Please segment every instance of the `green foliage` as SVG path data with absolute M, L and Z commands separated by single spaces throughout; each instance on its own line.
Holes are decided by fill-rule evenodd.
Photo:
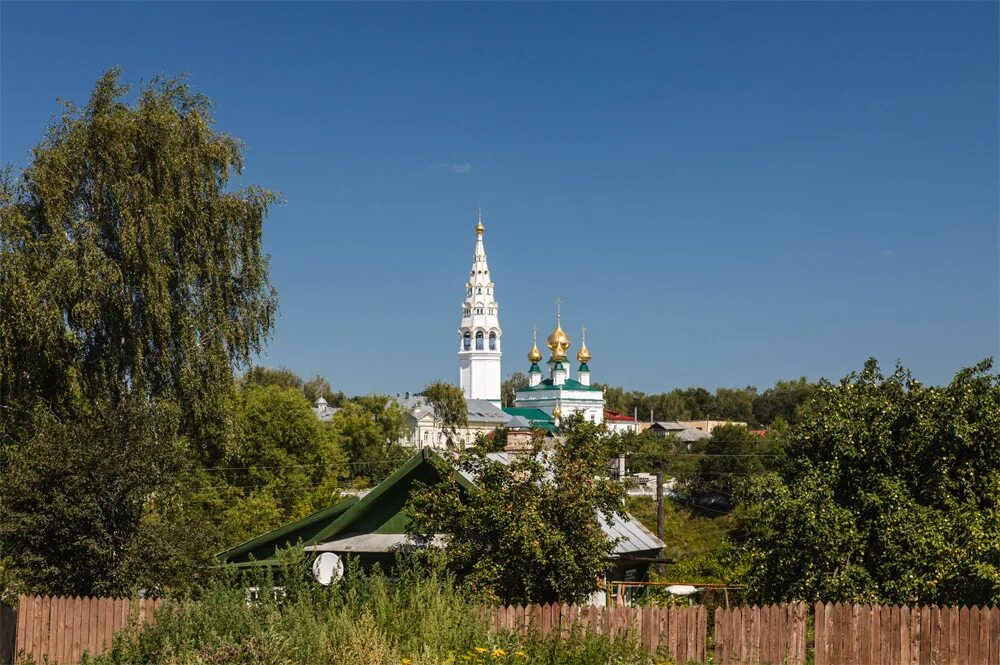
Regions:
M 477 595 L 507 603 L 554 602 L 580 602 L 594 590 L 596 581 L 614 544 L 607 540 L 596 518 L 599 512 L 607 517 L 624 512 L 624 492 L 620 484 L 602 479 L 609 454 L 609 438 L 601 436 L 601 427 L 574 417 L 565 423 L 565 442 L 546 452 L 536 448 L 533 453 L 513 460 L 508 466 L 492 460 L 476 447 L 463 452 L 457 463 L 458 469 L 475 478 L 476 491 L 467 492 L 454 475 L 458 472 L 448 465 L 441 469 L 445 482 L 418 489 L 410 499 L 410 530 L 424 539 L 440 532 L 452 536 L 445 553 L 450 566 Z
M 388 396 L 372 395 L 354 398 L 345 403 L 333 418 L 332 426 L 337 441 L 346 454 L 351 465 L 353 476 L 365 478 L 373 484 L 382 481 L 407 459 L 410 453 L 398 443 L 408 433 L 405 413 L 397 401 Z
M 275 499 L 279 515 L 293 519 L 303 516 L 337 500 L 336 477 L 343 472 L 345 461 L 333 429 L 318 419 L 300 390 L 273 385 L 265 386 L 249 384 L 239 394 L 238 442 L 227 460 L 229 481 L 248 495 L 265 492 Z
M 529 385 L 529 379 L 527 375 L 520 371 L 516 371 L 509 374 L 507 378 L 501 383 L 501 403 L 503 407 L 510 407 L 514 406 L 514 402 L 517 391 Z
M 435 417 L 442 426 L 449 447 L 454 447 L 457 436 L 458 430 L 467 427 L 468 408 L 460 388 L 451 384 L 437 381 L 430 384 L 420 393 L 434 409 Z
M 753 406 L 754 415 L 757 422 L 770 424 L 779 419 L 791 424 L 795 424 L 805 415 L 805 411 L 816 396 L 819 388 L 818 384 L 809 382 L 804 376 L 796 380 L 786 381 L 777 381 L 773 387 L 766 390 L 754 401 Z
M 750 476 L 761 474 L 778 466 L 782 459 L 782 438 L 776 433 L 761 437 L 750 434 L 746 427 L 739 425 L 722 425 L 715 428 L 707 441 L 699 442 L 697 464 L 694 474 L 685 479 L 684 492 L 695 497 L 718 492 L 728 497 L 732 496 L 734 483 Z
M 859 375 L 850 375 L 838 385 L 822 384 L 816 407 L 792 430 L 787 450 L 788 461 L 780 473 L 751 479 L 741 490 L 743 508 L 739 516 L 749 586 L 759 600 L 813 599 L 897 603 L 996 604 L 1000 599 L 1000 384 L 988 361 L 959 372 L 948 386 L 925 388 L 901 367 L 886 378 L 873 359 Z
M 128 400 L 113 407 L 105 403 L 94 404 L 89 418 L 65 422 L 39 407 L 31 416 L 31 437 L 6 450 L 0 475 L 0 550 L 7 584 L 19 591 L 55 594 L 127 595 L 139 586 L 156 587 L 161 581 L 155 572 L 165 558 L 147 550 L 150 533 L 142 528 L 142 514 L 150 496 L 168 486 L 183 468 L 183 455 L 175 435 L 178 422 L 176 410 L 165 404 L 145 404 Z
M 308 582 L 308 560 L 294 553 L 282 555 L 282 565 L 275 571 L 252 570 L 244 574 L 230 573 L 204 587 L 196 601 L 170 603 L 159 611 L 156 622 L 140 630 L 121 633 L 107 654 L 83 660 L 91 665 L 159 662 L 187 665 L 211 663 L 284 664 L 384 665 L 404 662 L 416 665 L 497 664 L 527 663 L 545 665 L 650 665 L 654 660 L 644 653 L 633 635 L 613 638 L 578 631 L 564 639 L 490 632 L 486 617 L 449 574 L 438 565 L 418 566 L 411 560 L 399 560 L 391 580 L 377 569 L 368 574 L 349 564 L 344 580 L 326 588 Z M 246 602 L 245 587 L 260 588 L 259 600 L 251 605 Z M 270 591 L 276 587 L 283 589 L 276 599 Z
M 268 278 L 268 260 L 261 250 L 262 223 L 276 195 L 255 185 L 233 191 L 230 179 L 244 167 L 240 141 L 214 130 L 209 101 L 180 79 L 157 78 L 141 87 L 134 105 L 124 101 L 128 88 L 120 82 L 120 71 L 114 68 L 99 79 L 85 108 L 79 109 L 69 103 L 33 153 L 33 159 L 18 181 L 4 185 L 0 202 L 0 415 L 10 433 L 40 400 L 62 418 L 82 402 L 104 399 L 113 405 L 129 396 L 175 401 L 181 411 L 180 429 L 207 461 L 221 458 L 231 426 L 229 403 L 234 387 L 232 366 L 246 363 L 260 349 L 272 327 L 277 300 Z
M 763 424 L 769 426 L 779 419 L 792 423 L 796 422 L 816 394 L 817 384 L 810 383 L 804 377 L 793 381 L 780 381 L 760 395 L 755 387 L 735 388 L 719 387 L 714 394 L 703 388 L 694 387 L 655 394 L 648 394 L 641 391 L 624 391 L 621 387 L 599 386 L 605 389 L 607 409 L 631 415 L 636 412 L 640 419 L 648 419 L 652 412 L 654 420 L 700 420 L 704 419 L 733 420 L 753 425 Z

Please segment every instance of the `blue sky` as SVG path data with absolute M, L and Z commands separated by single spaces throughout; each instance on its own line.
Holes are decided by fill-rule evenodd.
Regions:
M 997 3 L 540 4 L 2 3 L 0 161 L 22 167 L 62 97 L 83 102 L 101 71 L 122 64 L 130 81 L 189 71 L 194 86 L 215 100 L 218 127 L 247 141 L 245 182 L 280 190 L 288 200 L 267 219 L 264 236 L 282 311 L 263 364 L 286 366 L 306 375 L 319 372 L 347 393 L 415 391 L 432 379 L 457 380 L 457 326 L 474 240 L 475 210 L 481 204 L 504 332 L 504 373 L 526 369 L 532 323 L 545 335 L 553 325 L 555 298 L 562 297 L 565 326 L 579 349 L 579 327 L 586 324 L 594 380 L 650 391 L 689 386 L 769 385 L 781 377 L 840 378 L 873 355 L 890 368 L 898 358 L 927 383 L 946 382 L 958 368 L 998 353 L 1000 327 Z

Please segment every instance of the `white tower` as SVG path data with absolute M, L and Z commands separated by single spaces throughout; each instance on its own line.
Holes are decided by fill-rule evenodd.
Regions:
M 462 306 L 462 316 L 459 331 L 459 346 L 460 385 L 466 399 L 482 399 L 490 401 L 499 408 L 501 404 L 501 331 L 498 315 L 498 304 L 495 297 L 494 284 L 490 275 L 483 243 L 484 229 L 480 213 L 476 229 L 477 238 L 470 276 L 466 286 L 466 296 Z

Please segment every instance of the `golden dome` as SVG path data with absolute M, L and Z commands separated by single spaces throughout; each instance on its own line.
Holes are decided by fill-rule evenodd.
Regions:
M 535 329 L 533 329 L 533 346 L 527 357 L 529 361 L 533 364 L 538 363 L 543 357 L 537 346 L 537 333 Z
M 552 354 L 552 358 L 557 361 L 562 361 L 566 359 L 566 352 L 571 344 L 570 340 L 561 327 L 561 314 L 558 308 L 559 302 L 557 300 L 557 326 L 549 336 L 547 340 L 547 346 Z
M 581 347 L 576 356 L 578 360 L 581 364 L 586 364 L 592 357 L 589 351 L 586 346 L 586 328 L 584 328 L 582 332 L 582 336 Z
M 475 230 L 476 230 L 476 234 L 480 236 L 482 235 L 484 231 L 484 227 L 480 219 L 477 224 Z
M 562 415 L 561 409 L 559 405 L 558 405 L 552 410 L 552 415 L 554 419 L 561 419 L 561 415 Z

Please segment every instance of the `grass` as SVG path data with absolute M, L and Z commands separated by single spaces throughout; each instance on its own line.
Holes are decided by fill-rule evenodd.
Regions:
M 288 555 L 279 573 L 254 571 L 244 578 L 227 573 L 204 588 L 196 599 L 167 603 L 159 610 L 154 625 L 121 633 L 108 653 L 83 661 L 89 664 L 153 663 L 171 665 L 324 663 L 342 665 L 509 665 L 516 663 L 551 665 L 650 665 L 665 662 L 645 654 L 634 635 L 612 638 L 578 631 L 566 638 L 491 632 L 477 605 L 440 566 L 403 561 L 390 579 L 376 570 L 369 574 L 350 566 L 348 575 L 337 584 L 324 588 L 309 580 L 308 567 L 302 555 Z M 254 606 L 247 603 L 244 589 L 251 585 L 267 590 L 279 585 L 284 593 L 277 600 L 265 592 Z

